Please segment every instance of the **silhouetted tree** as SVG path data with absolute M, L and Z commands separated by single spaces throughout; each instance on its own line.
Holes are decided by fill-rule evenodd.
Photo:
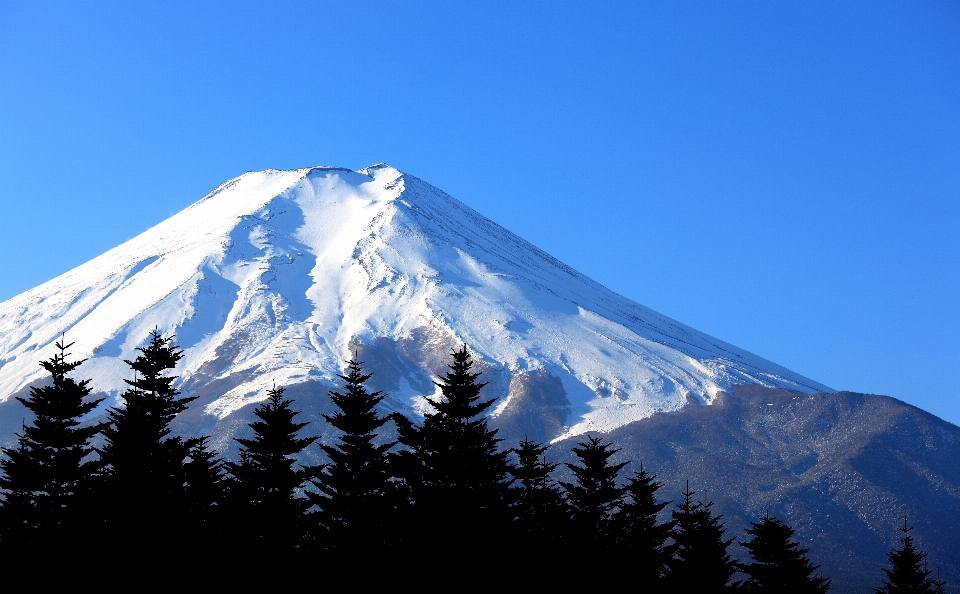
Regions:
M 570 512 L 559 485 L 550 476 L 558 465 L 546 461 L 545 454 L 548 447 L 525 438 L 513 451 L 517 457 L 517 462 L 512 472 L 520 486 L 516 491 L 515 523 L 515 532 L 520 540 L 519 546 L 546 553 L 557 548 L 570 522 Z
M 269 398 L 255 409 L 254 413 L 260 420 L 249 424 L 255 435 L 253 439 L 235 438 L 242 445 L 239 463 L 227 462 L 227 468 L 236 480 L 232 495 L 242 521 L 237 538 L 247 557 L 258 560 L 262 555 L 272 556 L 285 551 L 289 552 L 303 545 L 307 532 L 305 514 L 310 505 L 309 499 L 296 495 L 315 474 L 315 468 L 298 466 L 295 456 L 315 441 L 317 437 L 296 437 L 300 430 L 309 423 L 293 421 L 299 413 L 291 409 L 292 400 L 283 398 L 283 387 L 275 387 L 267 392 Z
M 497 431 L 489 429 L 483 414 L 495 400 L 481 400 L 480 391 L 485 384 L 476 381 L 480 374 L 471 372 L 473 362 L 465 345 L 459 350 L 453 351 L 450 371 L 436 383 L 442 393 L 442 399 L 426 399 L 436 412 L 426 414 L 422 427 L 417 427 L 401 416 L 396 416 L 400 443 L 409 448 L 399 453 L 397 464 L 414 500 L 414 518 L 422 539 L 441 555 L 446 556 L 447 567 L 455 572 L 457 564 L 487 550 L 491 539 L 502 536 L 510 524 L 512 494 L 508 451 L 498 450 Z
M 178 398 L 180 393 L 172 386 L 177 376 L 165 375 L 165 371 L 174 369 L 183 355 L 171 336 L 166 338 L 156 329 L 149 335 L 147 345 L 137 349 L 140 354 L 132 361 L 125 361 L 134 371 L 135 379 L 124 381 L 130 386 L 121 396 L 125 405 L 108 411 L 109 425 L 102 431 L 107 441 L 99 454 L 106 465 L 103 492 L 106 542 L 115 547 L 115 553 L 138 563 L 156 562 L 174 555 L 175 541 L 190 531 L 192 519 L 188 476 L 191 452 L 204 445 L 202 439 L 171 436 L 170 424 L 195 397 Z
M 751 577 L 742 586 L 746 592 L 755 593 L 811 594 L 825 593 L 829 590 L 830 579 L 812 575 L 819 567 L 812 564 L 806 557 L 808 550 L 795 541 L 793 529 L 768 514 L 744 530 L 753 538 L 739 544 L 749 550 L 753 563 L 738 564 L 739 570 Z
M 36 533 L 40 524 L 35 504 L 36 487 L 41 481 L 40 474 L 41 466 L 34 461 L 34 457 L 24 427 L 21 433 L 17 434 L 17 445 L 13 448 L 3 448 L 4 458 L 0 463 L 4 475 L 1 483 L 4 498 L 0 510 L 0 548 L 5 555 L 20 555 L 19 550 L 21 545 L 29 549 L 22 554 L 29 557 L 34 555 L 33 547 L 38 539 Z
M 664 576 L 673 555 L 673 547 L 667 543 L 675 524 L 673 521 L 658 523 L 658 514 L 672 502 L 658 502 L 656 495 L 658 490 L 663 487 L 663 483 L 656 480 L 656 476 L 645 471 L 641 466 L 641 470 L 628 478 L 624 488 L 625 496 L 615 517 L 617 543 L 618 551 L 622 558 L 629 559 L 632 575 L 642 583 L 652 583 Z
M 578 458 L 581 465 L 567 463 L 566 466 L 573 472 L 576 483 L 562 483 L 571 512 L 573 533 L 575 537 L 589 543 L 587 550 L 595 554 L 600 554 L 609 549 L 615 544 L 615 537 L 613 521 L 614 513 L 621 504 L 624 491 L 617 483 L 618 474 L 627 463 L 611 464 L 609 460 L 620 449 L 611 449 L 612 444 L 603 442 L 601 438 L 588 436 L 586 442 L 580 442 L 572 450 Z
M 5 456 L 0 462 L 3 473 L 0 483 L 4 498 L 0 511 L 5 540 L 12 543 L 19 553 L 35 548 L 48 549 L 52 546 L 76 554 L 75 542 L 88 535 L 81 534 L 80 522 L 89 512 L 91 479 L 101 466 L 93 455 L 92 439 L 104 426 L 98 423 L 81 426 L 80 418 L 95 409 L 102 399 L 89 399 L 90 390 L 87 379 L 77 381 L 67 376 L 84 361 L 68 362 L 66 350 L 72 346 L 61 341 L 54 344 L 59 353 L 39 364 L 51 375 L 51 385 L 31 388 L 29 398 L 16 398 L 35 415 L 34 422 L 19 433 L 17 448 L 3 448 Z M 46 554 L 32 550 L 30 554 Z
M 367 555 L 374 555 L 383 551 L 396 536 L 395 508 L 398 504 L 397 485 L 391 481 L 391 470 L 387 453 L 396 443 L 374 444 L 377 433 L 391 418 L 379 415 L 376 407 L 386 396 L 380 392 L 369 392 L 364 384 L 372 375 L 362 373 L 361 364 L 355 357 L 348 362 L 347 375 L 337 375 L 345 383 L 343 392 L 330 391 L 329 395 L 338 410 L 331 415 L 322 415 L 330 424 L 341 432 L 336 445 L 320 445 L 332 462 L 324 466 L 313 483 L 321 493 L 308 493 L 311 502 L 321 510 L 317 514 L 322 526 L 326 528 L 331 549 L 347 555 L 362 551 Z
M 675 554 L 669 565 L 668 584 L 673 591 L 682 591 L 721 592 L 729 589 L 729 583 L 736 570 L 736 564 L 726 551 L 733 539 L 724 539 L 724 525 L 720 520 L 723 516 L 714 516 L 712 510 L 713 502 L 709 501 L 694 502 L 693 498 L 694 492 L 689 489 L 689 482 L 683 494 L 683 501 L 671 512 L 675 525 L 672 536 L 674 540 Z
M 190 526 L 183 538 L 210 539 L 222 534 L 226 522 L 232 521 L 227 515 L 226 508 L 230 482 L 226 475 L 226 463 L 209 445 L 209 435 L 190 440 L 190 448 L 185 466 L 185 482 L 184 497 L 186 508 L 186 518 Z
M 914 528 L 908 525 L 905 515 L 903 528 L 897 528 L 902 534 L 898 548 L 888 553 L 888 559 L 892 565 L 892 569 L 883 569 L 886 576 L 883 580 L 882 585 L 874 590 L 879 594 L 909 594 L 932 593 L 942 591 L 943 583 L 938 579 L 931 578 L 932 572 L 926 565 L 926 555 L 916 547 L 914 540 L 910 533 Z

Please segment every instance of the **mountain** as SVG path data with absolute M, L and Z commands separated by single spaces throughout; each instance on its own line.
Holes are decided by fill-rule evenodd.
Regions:
M 622 448 L 619 457 L 646 465 L 668 483 L 663 497 L 676 499 L 685 481 L 718 502 L 733 536 L 767 510 L 794 524 L 813 557 L 835 580 L 835 592 L 867 591 L 879 583 L 885 552 L 896 543 L 896 527 L 906 512 L 917 527 L 914 533 L 949 580 L 960 581 L 960 473 L 960 428 L 891 398 L 838 392 L 615 294 L 423 181 L 383 164 L 357 171 L 331 167 L 247 173 L 224 184 L 183 211 L 116 248 L 40 286 L 0 304 L 0 444 L 10 445 L 28 414 L 14 398 L 46 380 L 37 362 L 53 355 L 53 344 L 64 333 L 75 358 L 88 359 L 75 373 L 107 398 L 94 417 L 115 404 L 130 372 L 126 364 L 154 327 L 175 336 L 185 355 L 178 368 L 180 391 L 198 398 L 175 422 L 178 433 L 211 435 L 213 445 L 227 456 L 236 455 L 235 436 L 248 436 L 252 409 L 273 382 L 284 386 L 323 443 L 334 437 L 321 415 L 332 411 L 327 394 L 346 360 L 356 353 L 374 375 L 369 386 L 389 393 L 383 407 L 417 418 L 438 391 L 432 380 L 445 370 L 451 349 L 466 343 L 474 355 L 489 397 L 497 399 L 490 418 L 507 448 L 523 437 L 553 442 L 552 456 L 569 462 L 570 448 L 587 433 L 602 433 Z
M 465 342 L 482 362 L 499 402 L 494 415 L 512 415 L 519 404 L 548 391 L 549 419 L 535 432 L 538 439 L 556 439 L 593 430 L 608 431 L 660 411 L 677 410 L 690 401 L 709 403 L 722 391 L 743 383 L 811 392 L 828 391 L 827 387 L 643 307 L 599 285 L 425 182 L 383 164 L 358 171 L 329 167 L 248 173 L 228 182 L 183 211 L 120 246 L 47 283 L 0 304 L 0 397 L 6 399 L 43 377 L 37 361 L 48 357 L 56 339 L 64 332 L 77 357 L 89 358 L 79 372 L 93 378 L 94 389 L 116 397 L 130 371 L 122 360 L 131 359 L 152 328 L 175 334 L 186 355 L 179 370 L 183 393 L 201 395 L 208 426 L 263 398 L 270 381 L 291 386 L 309 381 L 332 382 L 352 352 L 360 350 L 373 362 L 396 410 L 417 414 L 435 388 L 431 381 L 452 347 Z

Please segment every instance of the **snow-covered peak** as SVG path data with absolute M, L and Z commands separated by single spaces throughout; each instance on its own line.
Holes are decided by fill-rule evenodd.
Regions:
M 225 389 L 203 403 L 205 413 L 221 420 L 263 396 L 266 383 L 332 382 L 352 350 L 363 344 L 404 358 L 389 386 L 392 406 L 415 415 L 433 389 L 428 377 L 437 367 L 430 354 L 461 342 L 468 345 L 494 380 L 488 389 L 499 399 L 495 414 L 506 414 L 536 390 L 549 392 L 564 418 L 552 437 L 613 428 L 662 410 L 675 410 L 691 400 L 707 403 L 732 384 L 751 383 L 817 393 L 829 388 L 670 319 L 606 289 L 434 187 L 383 163 L 357 171 L 333 167 L 247 173 L 227 182 L 186 209 L 118 247 L 38 287 L 0 304 L 0 397 L 5 398 L 42 377 L 36 361 L 50 357 L 53 343 L 65 331 L 76 356 L 89 359 L 79 370 L 99 390 L 116 395 L 129 371 L 125 364 L 153 327 L 175 334 L 186 355 L 178 369 L 184 390 L 198 390 L 201 383 L 217 381 Z

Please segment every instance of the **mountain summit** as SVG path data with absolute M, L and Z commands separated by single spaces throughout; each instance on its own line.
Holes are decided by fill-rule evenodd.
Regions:
M 360 350 L 372 364 L 393 409 L 416 415 L 436 389 L 432 381 L 453 346 L 467 344 L 491 383 L 487 393 L 498 400 L 493 416 L 516 414 L 518 406 L 536 403 L 542 413 L 533 432 L 541 439 L 560 439 L 593 430 L 608 431 L 659 412 L 677 410 L 689 403 L 709 404 L 734 385 L 750 384 L 809 393 L 831 391 L 827 387 L 650 310 L 603 287 L 423 181 L 383 164 L 356 171 L 333 167 L 247 173 L 225 183 L 188 208 L 112 250 L 36 288 L 0 304 L 0 394 L 5 399 L 43 378 L 37 362 L 50 356 L 54 341 L 65 332 L 77 358 L 89 358 L 77 374 L 93 378 L 93 389 L 116 397 L 130 371 L 125 363 L 154 327 L 175 335 L 185 354 L 178 369 L 180 390 L 205 396 L 199 400 L 209 427 L 261 398 L 270 382 L 291 386 L 309 381 L 332 383 L 351 354 Z

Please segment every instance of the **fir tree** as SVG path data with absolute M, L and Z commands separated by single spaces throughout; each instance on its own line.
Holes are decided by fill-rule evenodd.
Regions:
M 813 565 L 805 555 L 809 552 L 793 539 L 794 533 L 793 529 L 767 514 L 757 523 L 751 523 L 751 527 L 744 530 L 753 538 L 740 544 L 750 552 L 754 562 L 746 564 L 738 564 L 740 570 L 751 577 L 742 585 L 745 591 L 753 593 L 816 594 L 828 592 L 830 580 L 813 575 L 819 566 Z
M 625 496 L 619 511 L 614 518 L 619 553 L 630 560 L 633 574 L 643 583 L 653 583 L 664 576 L 666 572 L 673 555 L 673 547 L 667 543 L 675 524 L 673 521 L 658 524 L 658 514 L 672 502 L 658 502 L 656 495 L 658 490 L 663 487 L 663 483 L 656 480 L 656 476 L 645 471 L 641 464 L 641 469 L 628 479 L 624 488 Z
M 3 448 L 4 459 L 0 463 L 0 468 L 4 473 L 0 483 L 4 496 L 0 510 L 0 547 L 4 555 L 16 555 L 20 544 L 32 550 L 39 540 L 37 533 L 39 523 L 35 500 L 38 485 L 42 482 L 40 476 L 42 466 L 34 460 L 33 451 L 25 434 L 25 426 L 17 436 L 17 446 L 13 448 Z M 29 557 L 36 553 L 29 549 L 23 554 Z
M 296 494 L 315 474 L 314 468 L 297 467 L 295 456 L 315 441 L 318 437 L 296 437 L 300 430 L 309 423 L 293 421 L 299 413 L 291 409 L 292 400 L 283 398 L 283 387 L 268 389 L 268 399 L 253 411 L 260 420 L 249 424 L 255 435 L 253 439 L 235 438 L 242 445 L 239 463 L 227 463 L 228 470 L 235 479 L 234 502 L 243 518 L 238 539 L 247 556 L 254 559 L 267 554 L 272 556 L 283 551 L 292 551 L 303 544 L 307 531 L 304 515 L 311 504 L 305 497 Z
M 547 446 L 525 439 L 512 451 L 516 454 L 517 462 L 512 472 L 518 483 L 515 512 L 516 532 L 520 539 L 520 546 L 545 553 L 558 548 L 570 521 L 570 512 L 559 485 L 550 478 L 558 464 L 546 462 L 545 453 Z
M 184 534 L 185 538 L 209 539 L 221 534 L 227 521 L 226 508 L 229 486 L 229 482 L 226 475 L 226 464 L 209 445 L 209 435 L 190 441 L 190 448 L 184 469 L 185 479 L 184 497 L 186 508 L 186 519 L 189 525 L 188 531 Z
M 387 453 L 396 443 L 373 444 L 377 433 L 391 418 L 379 415 L 376 407 L 386 396 L 380 392 L 369 392 L 364 384 L 372 375 L 362 373 L 361 364 L 355 357 L 349 361 L 347 375 L 338 375 L 345 384 L 343 392 L 330 391 L 329 395 L 338 409 L 333 415 L 323 415 L 326 420 L 341 433 L 337 445 L 320 445 L 332 462 L 324 466 L 313 483 L 320 493 L 309 493 L 311 502 L 321 509 L 318 515 L 321 523 L 329 532 L 329 540 L 332 549 L 348 554 L 363 550 L 369 554 L 384 550 L 396 536 L 395 509 L 397 505 L 397 487 L 391 480 L 391 470 Z
M 683 494 L 683 501 L 671 512 L 675 525 L 672 536 L 674 540 L 675 554 L 669 565 L 668 584 L 674 591 L 722 592 L 732 588 L 728 584 L 736 570 L 736 564 L 726 551 L 733 539 L 724 539 L 724 525 L 720 520 L 723 516 L 714 516 L 712 510 L 713 502 L 694 502 L 693 498 L 694 492 L 689 489 L 689 482 Z
M 897 528 L 902 534 L 899 547 L 888 554 L 888 559 L 892 565 L 892 569 L 883 569 L 886 576 L 880 587 L 874 590 L 879 594 L 916 594 L 941 592 L 944 584 L 938 579 L 931 579 L 932 570 L 928 569 L 926 565 L 926 554 L 917 548 L 910 533 L 913 529 L 908 523 L 905 515 L 903 528 Z
M 171 436 L 171 422 L 195 397 L 179 398 L 179 391 L 172 387 L 177 376 L 164 375 L 166 371 L 174 369 L 183 355 L 171 337 L 164 337 L 157 329 L 150 333 L 146 347 L 137 348 L 140 354 L 132 361 L 124 361 L 134 370 L 134 380 L 124 380 L 130 386 L 121 396 L 124 401 L 124 407 L 108 410 L 109 424 L 103 431 L 106 442 L 100 453 L 105 464 L 104 493 L 107 540 L 117 547 L 116 553 L 144 563 L 152 554 L 154 560 L 168 558 L 174 554 L 174 540 L 189 532 L 194 519 L 189 512 L 194 503 L 190 501 L 188 478 L 191 453 L 204 444 L 202 439 Z
M 601 439 L 589 435 L 586 442 L 579 442 L 573 450 L 581 465 L 565 464 L 573 473 L 577 483 L 562 483 L 571 510 L 573 531 L 576 537 L 590 543 L 590 551 L 600 554 L 612 548 L 615 543 L 613 516 L 622 502 L 624 491 L 617 483 L 618 474 L 627 463 L 611 464 L 609 460 L 620 449 L 611 449 L 611 445 Z
M 436 412 L 426 414 L 422 427 L 416 427 L 404 418 L 396 415 L 400 443 L 409 448 L 399 454 L 397 462 L 414 502 L 414 521 L 419 527 L 420 537 L 444 555 L 462 560 L 485 551 L 491 539 L 504 534 L 510 523 L 512 494 L 508 451 L 498 450 L 497 431 L 489 429 L 483 414 L 495 401 L 480 399 L 480 391 L 486 384 L 476 382 L 480 374 L 471 372 L 473 364 L 467 347 L 452 352 L 453 362 L 448 373 L 435 383 L 443 393 L 440 400 L 427 399 Z M 461 562 L 447 559 L 451 564 Z M 455 565 L 446 565 L 455 571 Z
M 89 512 L 91 479 L 101 465 L 91 455 L 94 451 L 90 441 L 103 428 L 102 424 L 81 425 L 80 418 L 95 409 L 102 399 L 89 399 L 90 390 L 87 379 L 77 381 L 67 376 L 84 361 L 69 362 L 66 350 L 72 346 L 61 341 L 54 344 L 59 353 L 39 364 L 51 375 L 52 383 L 46 386 L 31 388 L 29 398 L 16 398 L 35 415 L 35 420 L 19 434 L 17 447 L 3 450 L 5 457 L 0 463 L 3 474 L 0 483 L 4 496 L 1 510 L 5 540 L 15 542 L 17 549 L 58 547 L 69 548 L 68 543 L 80 538 L 80 522 Z

